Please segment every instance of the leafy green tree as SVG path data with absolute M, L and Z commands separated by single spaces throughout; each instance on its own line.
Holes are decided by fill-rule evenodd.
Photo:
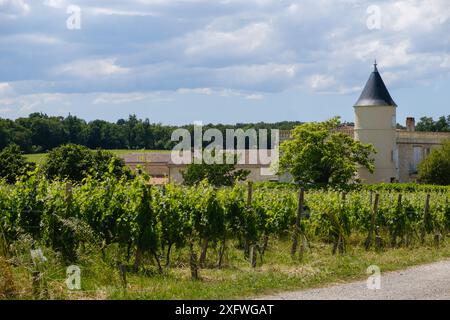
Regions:
M 417 131 L 434 132 L 450 132 L 450 115 L 446 117 L 444 116 L 438 117 L 440 118 L 436 121 L 431 117 L 423 117 L 419 119 L 421 120 L 417 123 L 416 128 Z
M 28 170 L 32 168 L 32 165 L 26 162 L 26 160 L 21 151 L 19 146 L 15 144 L 11 144 L 5 148 L 0 152 L 0 177 L 5 179 L 9 183 L 13 183 Z
M 351 180 L 355 178 L 358 166 L 363 166 L 373 173 L 374 167 L 374 160 L 370 158 L 371 153 L 375 152 L 374 146 L 363 144 L 347 135 L 334 130 L 340 125 L 340 119 L 336 117 L 327 121 L 319 123 L 306 123 L 296 127 L 292 133 L 292 140 L 287 140 L 281 145 L 280 172 L 289 172 L 297 183 L 308 184 L 323 186 L 343 187 L 348 185 Z
M 421 162 L 419 166 L 419 180 L 423 182 L 431 184 L 444 185 L 450 185 L 450 140 L 446 140 L 441 147 L 432 151 L 430 155 Z
M 16 144 L 20 146 L 23 151 L 32 151 L 31 132 L 30 130 L 22 126 L 15 121 L 7 119 L 0 119 L 0 149 L 4 148 L 10 144 Z
M 450 132 L 450 116 L 449 116 L 446 118 L 445 116 L 441 116 L 435 123 L 435 128 L 437 132 Z
M 131 177 L 130 171 L 126 168 L 123 160 L 118 158 L 110 152 L 100 150 L 92 151 L 86 147 L 73 144 L 68 144 L 54 149 L 47 154 L 45 163 L 43 169 L 46 175 L 50 179 L 58 178 L 63 179 L 68 179 L 74 181 L 80 181 L 89 175 L 99 178 L 102 178 L 104 174 L 108 173 L 118 177 L 124 176 Z
M 124 160 L 116 156 L 112 153 L 108 151 L 99 149 L 92 152 L 91 150 L 93 159 L 92 166 L 90 170 L 90 174 L 97 178 L 101 179 L 105 173 L 108 173 L 115 177 L 124 177 L 128 179 L 132 178 L 133 175 L 131 171 L 126 165 Z
M 64 117 L 50 117 L 45 114 L 39 113 L 33 113 L 27 118 L 21 118 L 17 119 L 17 123 L 31 131 L 31 142 L 37 151 L 46 151 L 62 144 L 67 141 L 67 136 L 63 121 Z
M 67 138 L 67 142 L 70 143 L 78 144 L 82 145 L 86 145 L 87 141 L 87 125 L 85 121 L 69 114 L 69 116 L 62 121 Z
M 416 125 L 416 130 L 419 131 L 424 131 L 429 132 L 434 131 L 434 122 L 432 117 L 422 117 L 418 123 Z
M 86 176 L 90 169 L 93 162 L 92 152 L 86 147 L 72 144 L 68 144 L 54 149 L 47 154 L 45 163 L 43 167 L 46 174 L 49 179 L 53 179 L 58 178 L 63 179 L 67 179 L 75 181 L 81 181 Z
M 245 170 L 236 170 L 235 164 L 226 164 L 226 156 L 224 153 L 223 158 L 223 164 L 218 164 L 214 163 L 210 164 L 205 163 L 203 160 L 201 164 L 191 163 L 186 170 L 182 171 L 183 180 L 186 185 L 196 185 L 205 180 L 210 184 L 216 187 L 225 186 L 232 186 L 237 181 L 242 181 L 246 180 L 251 171 Z M 234 162 L 236 164 L 236 157 Z

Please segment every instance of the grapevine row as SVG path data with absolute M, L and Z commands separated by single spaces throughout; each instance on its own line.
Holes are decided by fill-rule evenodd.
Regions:
M 337 191 L 306 191 L 300 198 L 297 190 L 258 187 L 253 189 L 242 183 L 230 188 L 215 188 L 205 183 L 194 187 L 188 187 L 170 184 L 163 187 L 149 187 L 146 176 L 137 176 L 133 181 L 119 180 L 111 176 L 100 180 L 88 178 L 76 186 L 64 181 L 49 181 L 37 176 L 31 176 L 13 185 L 0 184 L 0 237 L 8 246 L 24 234 L 30 235 L 36 243 L 45 245 L 61 253 L 66 261 L 76 261 L 78 248 L 94 243 L 103 248 L 113 244 L 119 245 L 125 261 L 133 261 L 134 268 L 138 269 L 145 254 L 153 257 L 160 272 L 171 265 L 171 253 L 176 249 L 189 248 L 192 277 L 198 277 L 198 268 L 204 266 L 210 247 L 218 248 L 217 266 L 222 264 L 224 253 L 230 245 L 234 245 L 242 249 L 244 255 L 255 265 L 257 253 L 262 258 L 270 243 L 270 239 L 283 237 L 294 240 L 292 254 L 296 253 L 298 247 L 303 250 L 314 242 L 330 243 L 333 253 L 344 252 L 352 235 L 367 235 L 366 243 L 372 236 L 377 246 L 407 246 L 431 233 L 437 240 L 446 236 L 450 228 L 450 197 L 448 192 L 408 192 L 401 194 L 394 192 L 354 191 L 345 194 Z

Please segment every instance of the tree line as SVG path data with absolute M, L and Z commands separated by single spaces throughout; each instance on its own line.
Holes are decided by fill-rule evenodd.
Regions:
M 437 132 L 450 132 L 450 115 L 446 116 L 448 117 L 442 116 L 437 119 L 439 120 L 435 120 L 431 117 L 422 117 L 416 126 L 416 131 Z
M 17 144 L 24 153 L 37 153 L 46 152 L 56 147 L 69 143 L 86 146 L 92 149 L 126 149 L 171 150 L 176 143 L 171 140 L 172 132 L 178 128 L 186 128 L 192 133 L 195 125 L 174 126 L 157 123 L 151 123 L 149 119 L 138 119 L 136 115 L 131 115 L 126 119 L 120 119 L 116 122 L 110 122 L 102 120 L 86 121 L 72 115 L 66 117 L 56 116 L 51 116 L 41 113 L 33 113 L 28 116 L 13 120 L 0 118 L 0 150 L 11 144 Z M 275 123 L 262 123 L 251 124 L 239 123 L 234 125 L 216 124 L 207 124 L 203 126 L 204 129 L 215 128 L 225 133 L 225 129 L 272 129 L 289 130 L 301 123 L 294 121 L 286 121 Z

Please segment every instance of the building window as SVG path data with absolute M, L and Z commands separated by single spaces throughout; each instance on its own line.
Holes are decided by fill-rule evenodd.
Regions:
M 411 167 L 412 174 L 413 173 L 417 173 L 418 169 L 418 165 L 419 165 L 423 158 L 423 152 L 422 147 L 418 146 L 414 146 L 413 149 L 413 161 Z

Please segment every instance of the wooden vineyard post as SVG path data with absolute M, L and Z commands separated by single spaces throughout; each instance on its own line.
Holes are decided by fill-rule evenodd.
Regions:
M 439 248 L 440 244 L 440 239 L 441 235 L 438 233 L 437 232 L 434 236 L 434 246 L 437 248 Z
M 35 299 L 49 299 L 49 294 L 47 284 L 44 278 L 43 279 L 43 274 L 39 269 L 37 270 L 32 271 L 32 294 Z
M 252 245 L 251 248 L 251 264 L 252 268 L 256 268 L 257 262 L 257 252 L 258 248 L 257 245 Z
M 379 199 L 379 195 L 378 192 L 375 196 L 371 219 L 371 223 L 368 236 L 366 240 L 365 247 L 366 250 L 368 250 L 370 246 L 372 241 L 373 235 L 375 229 L 375 225 L 377 210 Z
M 300 236 L 301 220 L 303 214 L 304 200 L 304 188 L 301 188 L 299 192 L 298 199 L 298 204 L 296 220 L 295 227 L 293 235 L 293 242 L 291 252 L 291 256 L 295 256 L 297 250 L 299 237 Z
M 72 200 L 73 192 L 72 193 L 73 189 L 71 181 L 66 183 L 65 198 L 65 202 L 68 204 L 70 204 Z
M 126 274 L 127 270 L 125 265 L 121 264 L 119 264 L 119 270 L 121 278 L 122 284 L 125 290 L 127 287 L 127 281 Z
M 402 194 L 400 193 L 398 194 L 397 205 L 397 214 L 401 214 L 402 206 Z M 397 243 L 397 236 L 396 234 L 392 234 L 391 237 L 391 247 L 396 247 Z
M 253 185 L 251 181 L 248 182 L 247 201 L 247 209 L 249 209 L 251 208 L 253 189 Z M 245 240 L 244 247 L 244 257 L 247 259 L 251 258 L 250 257 L 250 244 L 248 240 Z
M 257 248 L 258 250 L 257 244 L 250 245 L 247 240 L 245 247 L 245 254 L 247 258 L 250 256 L 250 260 L 252 268 L 256 268 L 257 260 Z M 253 184 L 249 180 L 248 185 L 247 204 L 247 208 L 250 209 L 252 205 Z
M 194 244 L 192 240 L 190 242 L 190 262 L 191 276 L 192 280 L 197 280 L 199 279 L 198 272 L 198 262 L 197 255 L 194 248 Z
M 429 217 L 429 210 L 430 194 L 427 194 L 426 199 L 424 211 L 423 224 L 423 226 L 421 234 L 421 243 L 423 244 L 425 240 L 425 236 L 427 232 L 427 229 Z
M 40 297 L 41 290 L 40 289 L 40 285 L 41 273 L 38 271 L 32 271 L 32 294 L 35 299 L 39 299 Z
M 345 253 L 346 248 L 345 247 L 345 235 L 341 233 L 340 235 L 339 233 L 338 245 L 339 253 L 341 254 Z M 345 206 L 346 198 L 347 194 L 345 193 L 346 192 L 342 193 L 342 206 L 343 210 L 345 210 Z M 344 230 L 340 230 L 339 232 L 343 231 Z
M 247 201 L 247 208 L 251 208 L 252 198 L 252 193 L 253 191 L 252 184 L 253 186 L 252 182 L 249 181 L 248 184 Z

